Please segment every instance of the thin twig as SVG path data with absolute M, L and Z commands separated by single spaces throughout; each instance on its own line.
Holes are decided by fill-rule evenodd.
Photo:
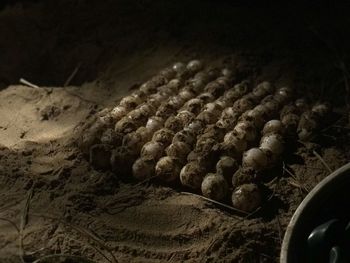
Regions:
M 226 208 L 232 211 L 237 212 L 241 214 L 249 215 L 247 214 L 250 214 L 246 212 L 225 204 L 214 200 L 203 196 L 188 192 L 180 192 L 183 194 L 196 196 L 197 197 L 213 203 L 225 208 Z
M 79 62 L 77 66 L 75 68 L 71 74 L 67 79 L 64 84 L 64 87 L 68 86 L 79 70 L 81 66 L 81 62 Z
M 330 167 L 329 166 L 319 154 L 314 150 L 313 149 L 313 153 L 320 161 L 329 172 L 330 173 L 332 173 L 332 171 Z
M 22 84 L 35 89 L 40 89 L 40 87 L 28 81 L 23 78 L 20 78 L 19 82 Z

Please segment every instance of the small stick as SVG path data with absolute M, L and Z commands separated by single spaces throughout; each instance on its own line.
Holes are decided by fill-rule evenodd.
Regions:
M 188 192 L 181 192 L 182 194 L 191 195 L 198 197 L 205 200 L 213 203 L 226 208 L 232 211 L 247 215 L 250 214 L 246 212 L 233 207 L 220 202 L 214 200 L 203 196 Z
M 24 208 L 23 208 L 21 217 L 19 233 L 19 254 L 21 259 L 23 263 L 25 262 L 24 258 L 25 252 L 24 254 L 23 243 L 23 234 L 26 224 L 27 226 L 28 220 L 28 215 L 30 202 L 33 194 L 34 184 L 33 185 L 29 191 L 28 194 L 25 204 Z
M 31 88 L 40 89 L 40 87 L 28 81 L 23 78 L 20 78 L 19 82 L 24 85 L 31 87 Z
M 81 66 L 81 62 L 80 61 L 73 71 L 64 84 L 64 87 L 68 86 L 72 80 L 78 72 Z
M 320 161 L 329 172 L 332 173 L 332 170 L 331 169 L 321 156 L 314 150 L 313 149 L 313 153 Z

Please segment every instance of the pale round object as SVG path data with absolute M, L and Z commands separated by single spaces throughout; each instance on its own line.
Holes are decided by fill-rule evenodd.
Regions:
M 204 129 L 205 125 L 203 122 L 204 121 L 197 120 L 195 120 L 191 122 L 185 129 L 195 134 L 199 134 Z
M 284 126 L 280 120 L 269 120 L 264 126 L 262 133 L 264 135 L 272 133 L 283 135 L 284 131 Z
M 153 134 L 152 141 L 163 143 L 165 145 L 169 145 L 171 142 L 174 135 L 174 133 L 170 130 L 166 128 L 163 128 L 157 131 Z
M 153 132 L 153 131 L 146 127 L 142 126 L 140 127 L 136 130 L 136 133 L 140 134 L 143 140 L 144 141 L 148 141 L 152 138 Z
M 264 150 L 268 150 L 273 153 L 272 154 L 276 156 L 280 156 L 282 153 L 284 149 L 284 144 L 282 136 L 277 134 L 269 134 L 262 137 L 260 143 L 260 148 Z
M 170 144 L 165 150 L 167 155 L 171 157 L 177 158 L 182 161 L 186 160 L 187 155 L 188 155 L 191 150 L 190 146 L 187 144 L 183 142 L 177 142 Z
M 247 142 L 244 138 L 237 136 L 236 132 L 231 131 L 225 135 L 223 145 L 233 146 L 238 154 L 240 154 L 244 152 L 247 148 Z
M 265 152 L 258 148 L 252 148 L 245 152 L 244 153 L 242 159 L 242 165 L 245 167 L 251 167 L 255 170 L 258 171 L 263 170 L 267 167 L 268 161 L 268 160 L 267 156 Z
M 233 158 L 229 156 L 222 156 L 216 165 L 216 172 L 219 176 L 220 175 L 224 176 L 225 179 L 229 181 L 229 180 L 237 170 L 239 166 L 238 165 L 237 161 Z
M 122 106 L 118 105 L 119 106 L 114 107 L 110 113 L 113 118 L 117 121 L 124 117 L 128 112 L 126 108 Z
M 204 167 L 196 161 L 192 161 L 188 163 L 181 169 L 180 176 L 180 180 L 182 184 L 183 185 L 190 188 L 195 189 L 200 189 L 203 179 L 205 171 Z
M 169 156 L 165 156 L 160 159 L 157 163 L 155 167 L 155 174 L 160 180 L 164 182 L 169 183 L 176 181 L 178 178 L 180 173 L 181 167 L 177 160 Z
M 135 153 L 138 153 L 141 149 L 144 143 L 144 139 L 141 134 L 134 132 L 133 132 L 126 134 L 123 138 L 122 145 L 127 148 L 131 151 Z
M 242 119 L 253 122 L 255 127 L 259 128 L 263 126 L 265 122 L 265 119 L 262 114 L 258 111 L 253 109 L 254 110 L 249 110 L 245 112 L 242 116 Z
M 174 90 L 175 91 L 180 89 L 182 83 L 181 82 L 179 79 L 173 79 L 169 81 L 166 85 L 166 86 L 172 90 Z
M 177 62 L 173 64 L 172 68 L 175 72 L 180 73 L 182 73 L 186 68 L 185 64 L 181 62 Z
M 121 133 L 122 133 L 126 134 L 131 132 L 137 129 L 138 124 L 133 120 L 125 116 L 115 124 L 115 128 L 114 128 L 116 132 Z
M 185 110 L 183 110 L 178 112 L 177 117 L 178 118 L 181 120 L 182 126 L 185 126 L 189 124 L 195 117 L 195 116 L 192 112 Z
M 256 128 L 252 122 L 246 121 L 241 121 L 237 123 L 234 129 L 234 131 L 236 131 L 239 136 L 243 136 L 247 141 L 253 141 L 255 140 L 257 136 L 257 132 Z
M 228 185 L 225 179 L 222 175 L 211 173 L 210 173 L 205 176 L 201 185 L 201 189 L 203 196 L 218 201 L 222 201 L 220 200 L 224 199 L 227 194 L 228 190 Z
M 252 212 L 257 209 L 261 205 L 262 201 L 262 197 L 261 192 L 257 185 L 253 184 L 244 184 L 242 185 L 237 187 L 234 191 L 232 195 L 232 206 L 247 213 Z
M 192 92 L 186 89 L 184 89 L 179 92 L 179 96 L 185 101 L 187 101 L 195 97 L 195 94 Z
M 184 126 L 182 120 L 177 116 L 170 116 L 166 121 L 164 125 L 164 127 L 176 133 L 177 132 L 181 130 L 182 130 L 183 126 Z
M 215 115 L 215 113 L 207 111 L 202 111 L 196 118 L 196 119 L 201 121 L 206 124 L 210 124 L 215 123 L 218 119 L 217 115 Z
M 163 144 L 158 142 L 157 142 L 152 141 L 148 142 L 142 147 L 141 152 L 141 157 L 146 160 L 157 160 L 163 155 L 164 151 L 164 146 Z
M 221 74 L 226 77 L 231 78 L 233 77 L 233 71 L 227 68 L 223 68 L 221 71 Z
M 133 164 L 132 167 L 132 171 L 133 177 L 139 180 L 140 181 L 142 181 L 153 176 L 155 167 L 153 162 L 142 158 L 138 158 Z
M 149 118 L 146 124 L 146 128 L 147 128 L 152 131 L 154 132 L 162 128 L 163 126 L 164 121 L 163 118 L 155 116 L 153 116 Z
M 201 109 L 203 105 L 203 101 L 197 98 L 193 98 L 186 102 L 183 108 L 184 109 L 189 111 L 195 114 L 198 114 Z
M 194 141 L 195 143 L 195 139 L 196 139 L 194 134 L 188 130 L 182 130 L 178 132 L 174 135 L 172 142 L 173 143 L 179 142 L 183 142 L 187 144 L 188 145 L 193 145 Z
M 131 96 L 127 96 L 125 97 L 120 101 L 119 105 L 126 108 L 127 109 L 133 109 L 137 107 L 142 101 L 138 98 Z
M 322 117 L 327 115 L 331 110 L 329 105 L 325 103 L 319 103 L 315 104 L 312 108 L 311 111 L 317 114 Z
M 212 94 L 208 92 L 203 92 L 205 93 L 202 93 L 196 97 L 199 99 L 204 103 L 208 103 L 214 100 L 215 98 Z
M 199 60 L 192 60 L 187 64 L 186 68 L 190 71 L 193 72 L 197 72 L 203 68 L 203 63 Z
M 272 101 L 269 101 L 262 105 L 266 108 L 269 115 L 273 115 L 277 113 L 279 108 L 279 103 L 274 100 L 270 100 Z

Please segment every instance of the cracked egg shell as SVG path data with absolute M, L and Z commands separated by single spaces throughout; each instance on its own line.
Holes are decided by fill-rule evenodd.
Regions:
M 166 128 L 163 128 L 157 131 L 153 134 L 152 141 L 163 143 L 165 145 L 169 145 L 171 143 L 172 139 L 174 136 L 174 132 Z
M 154 162 L 152 161 L 141 158 L 139 158 L 133 163 L 132 168 L 132 173 L 133 177 L 140 181 L 142 181 L 153 176 L 154 175 L 155 167 Z
M 190 146 L 187 144 L 183 142 L 176 142 L 171 144 L 165 149 L 167 156 L 168 156 L 179 159 L 179 160 L 184 161 L 191 150 Z
M 177 180 L 179 177 L 181 169 L 181 165 L 179 163 L 176 159 L 169 156 L 165 156 L 160 159 L 157 163 L 155 169 L 155 173 L 158 178 L 162 181 L 167 183 L 171 183 Z
M 226 181 L 225 178 L 221 175 L 213 173 L 210 173 L 205 176 L 201 185 L 201 189 L 203 196 L 218 201 L 220 201 L 225 198 L 228 192 L 228 186 Z
M 141 150 L 141 157 L 146 160 L 151 160 L 155 161 L 159 159 L 164 153 L 164 146 L 162 143 L 158 142 L 150 141 L 143 145 L 142 149 Z
M 262 201 L 262 195 L 260 190 L 258 186 L 254 184 L 246 184 L 239 186 L 235 189 L 234 190 L 232 194 L 232 206 L 247 213 L 252 212 L 257 209 L 261 205 Z
M 181 169 L 180 176 L 180 180 L 182 184 L 183 185 L 190 188 L 195 189 L 200 189 L 205 174 L 205 170 L 203 166 L 198 162 L 197 161 L 193 161 L 188 163 Z

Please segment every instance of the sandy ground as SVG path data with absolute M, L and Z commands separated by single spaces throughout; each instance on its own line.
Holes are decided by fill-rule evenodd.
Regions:
M 246 70 L 258 81 L 264 79 L 295 86 L 298 92 L 306 94 L 312 89 L 314 96 L 326 96 L 329 91 L 319 88 L 319 82 L 328 85 L 323 78 L 316 82 L 312 73 L 299 74 L 310 65 L 319 65 L 320 75 L 327 71 L 338 77 L 328 65 L 320 66 L 318 55 L 313 61 L 300 59 L 295 49 L 284 46 L 273 52 L 265 51 L 289 41 L 288 37 L 280 39 L 272 34 L 265 37 L 255 33 L 276 22 L 273 18 L 258 26 L 264 14 L 258 10 L 249 11 L 248 7 L 226 11 L 219 8 L 213 8 L 214 15 L 223 12 L 223 18 L 203 29 L 200 24 L 208 18 L 208 9 L 189 22 L 175 9 L 167 15 L 163 12 L 166 5 L 137 1 L 129 6 L 120 1 L 108 1 L 103 5 L 94 0 L 89 7 L 83 0 L 72 4 L 63 1 L 56 6 L 52 3 L 8 7 L 0 13 L 1 50 L 6 50 L 0 64 L 0 153 L 0 262 L 20 262 L 20 254 L 29 262 L 49 254 L 68 254 L 82 256 L 100 262 L 277 262 L 284 231 L 293 212 L 306 194 L 296 183 L 310 189 L 329 173 L 308 147 L 300 145 L 296 151 L 287 155 L 285 161 L 296 176 L 297 183 L 280 170 L 278 179 L 267 184 L 272 196 L 256 214 L 243 217 L 215 206 L 195 196 L 182 193 L 182 189 L 175 189 L 150 183 L 138 184 L 120 182 L 112 173 L 95 171 L 77 148 L 76 140 L 81 136 L 83 124 L 92 120 L 98 110 L 113 106 L 134 87 L 174 61 L 200 57 L 210 64 L 232 63 Z M 333 170 L 349 161 L 349 140 L 346 128 L 332 128 L 323 132 L 316 145 L 316 149 Z M 225 24 L 225 16 L 258 16 L 248 24 Z M 68 77 L 77 65 L 82 65 L 70 86 L 62 87 Z M 39 85 L 39 89 L 15 84 L 22 77 Z M 349 128 L 345 110 L 338 108 L 340 116 L 344 115 L 338 126 Z M 344 88 L 339 83 L 336 90 L 340 95 Z M 230 39 L 228 32 L 236 32 L 234 40 Z M 195 5 L 187 8 L 192 11 L 200 8 Z M 276 32 L 287 30 L 276 25 Z M 265 44 L 263 49 L 251 48 Z M 249 43 L 242 52 L 243 43 Z M 204 8 L 211 5 L 204 1 Z M 257 43 L 253 41 L 255 34 Z

